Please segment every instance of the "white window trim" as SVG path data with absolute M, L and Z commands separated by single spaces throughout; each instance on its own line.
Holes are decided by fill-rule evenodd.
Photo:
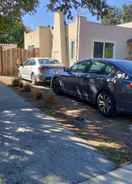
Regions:
M 102 42 L 105 46 L 105 43 L 112 43 L 114 45 L 113 48 L 113 59 L 115 59 L 115 54 L 116 46 L 116 42 L 115 41 L 107 40 L 93 40 L 92 46 L 92 50 L 91 57 L 94 58 L 94 43 L 97 42 Z M 105 52 L 105 48 L 103 45 L 103 57 L 104 59 Z
M 70 39 L 72 40 L 69 40 L 69 55 L 70 63 L 71 67 L 75 62 L 76 64 L 76 41 L 74 39 Z M 73 46 L 75 46 L 74 51 L 74 58 L 71 58 L 71 44 L 73 41 L 75 45 Z

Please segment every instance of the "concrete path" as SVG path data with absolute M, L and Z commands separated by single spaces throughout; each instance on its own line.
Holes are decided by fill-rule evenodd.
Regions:
M 91 177 L 101 174 L 105 174 L 113 169 L 113 164 L 107 160 L 93 148 L 77 141 L 72 141 L 74 136 L 74 134 L 64 129 L 62 125 L 57 122 L 54 118 L 47 116 L 39 111 L 39 110 L 32 107 L 32 105 L 27 102 L 22 98 L 18 96 L 10 89 L 4 85 L 0 84 L 0 184 L 68 184 L 76 184 L 87 180 Z
M 82 184 L 132 184 L 132 163 L 131 165 L 125 166 L 122 168 L 116 170 L 104 175 L 101 175 L 92 179 L 89 181 L 81 183 Z

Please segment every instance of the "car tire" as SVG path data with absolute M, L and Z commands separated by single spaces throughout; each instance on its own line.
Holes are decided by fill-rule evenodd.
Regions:
M 53 79 L 52 84 L 52 88 L 55 94 L 61 95 L 62 93 L 62 91 L 60 81 L 58 78 L 54 78 L 56 79 Z
M 37 84 L 36 78 L 34 74 L 32 74 L 31 77 L 32 84 L 35 85 Z
M 105 91 L 101 91 L 97 96 L 97 101 L 96 99 L 97 107 L 98 109 L 101 114 L 107 117 L 111 117 L 115 115 L 116 113 L 116 108 L 115 101 L 113 97 L 109 92 Z

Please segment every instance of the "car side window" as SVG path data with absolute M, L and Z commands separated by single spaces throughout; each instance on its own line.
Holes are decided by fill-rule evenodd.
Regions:
M 32 66 L 35 66 L 36 65 L 36 61 L 34 60 L 32 60 L 31 63 Z
M 108 75 L 112 74 L 110 75 L 114 75 L 116 72 L 116 68 L 112 65 L 110 64 L 106 64 L 105 71 L 106 74 Z
M 26 66 L 30 65 L 29 64 L 29 61 L 31 60 L 26 60 L 23 65 Z
M 105 63 L 97 61 L 93 61 L 89 71 L 90 73 L 103 74 L 106 66 Z
M 71 71 L 73 72 L 82 73 L 86 73 L 87 72 L 91 62 L 89 61 L 85 62 L 82 62 L 81 64 L 81 62 L 76 64 L 71 67 Z
M 114 73 L 115 69 L 113 65 L 109 64 L 99 61 L 93 61 L 89 71 L 91 73 L 95 73 L 101 75 L 108 75 Z

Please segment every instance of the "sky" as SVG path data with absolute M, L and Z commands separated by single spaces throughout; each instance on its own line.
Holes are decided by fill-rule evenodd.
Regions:
M 31 15 L 30 14 L 26 14 L 23 18 L 23 21 L 26 26 L 29 27 L 34 30 L 36 27 L 41 26 L 53 25 L 53 13 L 47 10 L 46 5 L 48 2 L 48 0 L 40 0 L 40 4 L 38 8 L 37 7 L 37 12 Z M 107 0 L 108 4 L 110 5 L 119 7 L 123 5 L 123 4 L 127 4 L 132 3 L 132 0 Z M 97 18 L 91 15 L 88 11 L 89 10 L 80 10 L 74 15 L 79 15 L 86 16 L 89 21 L 92 21 L 97 22 Z

